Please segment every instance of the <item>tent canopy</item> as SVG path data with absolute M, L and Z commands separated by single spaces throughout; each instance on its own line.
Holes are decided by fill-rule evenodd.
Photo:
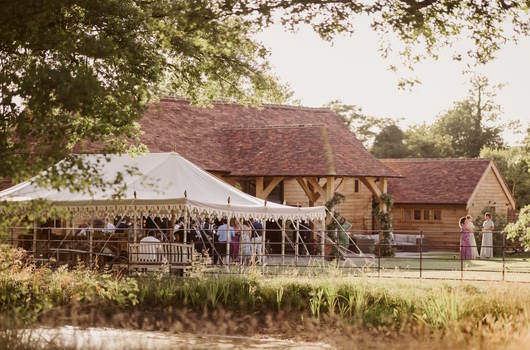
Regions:
M 123 195 L 118 199 L 113 198 L 113 191 L 108 189 L 94 188 L 85 192 L 75 192 L 67 190 L 57 190 L 41 187 L 35 181 L 39 176 L 0 192 L 0 201 L 9 202 L 27 202 L 39 200 L 46 200 L 52 202 L 54 206 L 64 207 L 76 214 L 109 216 L 110 215 L 132 215 L 136 214 L 166 216 L 179 215 L 186 209 L 191 213 L 203 216 L 222 216 L 239 218 L 308 220 L 325 218 L 325 207 L 299 208 L 264 201 L 243 192 L 210 174 L 174 152 L 168 153 L 149 153 L 134 157 L 127 155 L 80 155 L 84 161 L 97 167 L 102 177 L 106 182 L 115 180 L 117 174 L 121 173 L 126 188 Z

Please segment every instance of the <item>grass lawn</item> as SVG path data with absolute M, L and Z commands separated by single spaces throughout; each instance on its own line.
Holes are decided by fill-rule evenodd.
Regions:
M 422 271 L 422 278 L 481 280 L 500 280 L 513 281 L 530 282 L 530 262 L 526 255 L 506 256 L 503 263 L 502 257 L 495 257 L 491 259 L 484 259 L 470 260 L 461 262 L 458 253 L 452 252 L 424 252 L 420 261 L 420 253 L 397 253 L 395 257 L 386 258 L 368 257 L 360 257 L 350 258 L 336 262 L 323 261 L 318 258 L 299 257 L 297 267 L 292 256 L 285 256 L 284 261 L 285 266 L 282 266 L 282 260 L 280 256 L 268 257 L 265 273 L 271 275 L 280 274 L 289 274 L 310 275 L 317 274 L 324 270 L 329 270 L 330 267 L 340 269 L 341 273 L 358 275 L 392 277 L 420 278 L 420 264 Z M 245 272 L 247 268 L 236 265 L 229 270 L 233 273 Z M 213 268 L 213 272 L 225 272 L 226 269 Z M 255 269 L 262 269 L 258 265 Z M 380 266 L 380 274 L 378 270 Z

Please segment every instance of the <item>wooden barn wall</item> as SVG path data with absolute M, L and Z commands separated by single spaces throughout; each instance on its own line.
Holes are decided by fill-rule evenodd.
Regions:
M 481 215 L 482 210 L 486 207 L 495 207 L 495 213 L 507 216 L 510 206 L 509 201 L 492 169 L 489 168 L 483 179 L 477 186 L 476 192 L 472 202 L 469 205 L 469 211 L 472 216 Z
M 465 205 L 426 205 L 420 204 L 416 205 L 408 204 L 395 204 L 392 211 L 393 221 L 393 228 L 395 233 L 416 233 L 423 231 L 427 246 L 433 249 L 441 249 L 458 250 L 459 245 L 460 233 L 458 223 L 460 218 L 467 214 Z M 405 217 L 404 210 L 416 210 L 422 210 L 422 220 L 409 219 Z M 434 210 L 440 210 L 441 214 L 441 220 L 434 220 L 433 216 Z M 430 220 L 424 220 L 423 216 L 423 210 L 430 210 Z
M 344 178 L 341 184 L 337 187 L 337 191 L 346 197 L 342 203 L 336 207 L 336 210 L 342 214 L 348 221 L 352 223 L 352 229 L 357 230 L 370 230 L 372 227 L 372 192 L 359 181 L 358 186 L 359 192 L 355 192 L 355 178 Z M 295 205 L 299 204 L 303 206 L 308 206 L 309 202 L 307 197 L 298 183 L 295 179 L 286 179 L 284 182 L 284 199 L 288 205 Z M 324 205 L 324 199 L 320 198 L 315 205 Z M 335 180 L 337 185 L 341 182 L 340 178 Z M 325 183 L 325 179 L 321 179 L 321 184 Z

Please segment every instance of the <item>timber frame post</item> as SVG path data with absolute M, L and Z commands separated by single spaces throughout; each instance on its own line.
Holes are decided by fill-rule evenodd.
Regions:
M 381 255 L 381 243 L 383 246 L 383 255 L 388 256 L 394 255 L 393 248 L 390 244 L 390 230 L 392 225 L 390 211 L 392 210 L 387 205 L 388 202 L 390 206 L 391 204 L 390 198 L 388 196 L 388 183 L 386 178 L 365 177 L 360 179 L 371 191 L 379 205 L 379 230 L 379 238 L 380 246 L 379 251 Z
M 277 176 L 273 177 L 271 181 L 265 186 L 264 176 L 258 176 L 260 177 L 256 177 L 256 197 L 260 198 L 261 199 L 266 199 L 274 189 L 275 188 L 284 180 L 284 176 Z
M 388 183 L 386 178 L 367 177 L 363 177 L 359 179 L 372 193 L 378 202 L 380 202 L 381 207 L 380 208 L 382 212 L 387 212 L 388 208 L 387 208 L 385 203 L 381 202 L 380 199 L 382 195 L 387 194 L 388 190 Z
M 296 177 L 296 180 L 308 198 L 310 207 L 313 207 L 320 196 L 320 193 L 316 192 L 314 192 L 312 187 L 306 179 L 302 177 Z

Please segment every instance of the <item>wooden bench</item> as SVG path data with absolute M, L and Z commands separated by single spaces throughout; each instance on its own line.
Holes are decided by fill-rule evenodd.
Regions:
M 128 251 L 129 269 L 133 270 L 150 271 L 160 270 L 164 268 L 164 266 L 169 266 L 170 270 L 184 270 L 191 265 L 193 258 L 193 244 L 171 243 L 132 243 L 128 245 Z

